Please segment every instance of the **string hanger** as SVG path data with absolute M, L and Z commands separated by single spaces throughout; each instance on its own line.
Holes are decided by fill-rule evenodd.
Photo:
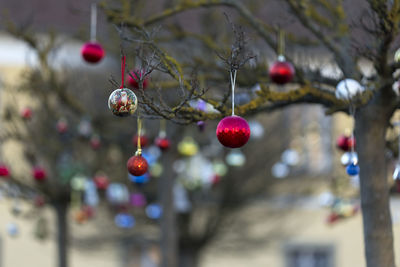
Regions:
M 142 123 L 142 121 L 140 115 L 141 114 L 138 114 L 137 119 L 137 128 L 138 126 L 137 134 L 138 138 L 137 136 L 137 150 L 135 154 L 136 156 L 140 156 L 142 155 L 141 142 Z
M 96 37 L 97 19 L 97 5 L 96 3 L 92 3 L 91 6 L 91 16 L 90 33 L 90 38 L 92 42 L 94 42 L 96 41 Z
M 351 142 L 351 152 L 353 156 L 355 153 L 355 147 L 354 130 L 354 126 L 353 129 L 351 132 L 351 137 L 350 137 L 352 141 Z M 352 102 L 350 100 L 349 112 L 350 116 L 352 116 L 355 121 L 355 115 L 356 109 Z M 355 159 L 353 163 L 356 164 L 357 164 L 357 159 Z
M 236 79 L 237 69 L 233 69 L 235 68 L 231 69 L 230 74 L 231 89 L 232 91 L 231 96 L 232 94 L 232 116 L 236 115 L 235 114 L 234 110 L 235 106 L 235 87 Z
M 124 83 L 125 73 L 126 61 L 126 57 L 122 52 L 121 55 L 121 84 L 120 89 L 124 88 Z
M 278 28 L 278 41 L 277 48 L 278 56 L 284 56 L 285 50 L 285 32 L 280 28 Z

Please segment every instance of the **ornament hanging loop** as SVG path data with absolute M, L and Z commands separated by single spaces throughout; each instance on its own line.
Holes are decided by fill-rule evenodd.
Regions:
M 121 48 L 121 84 L 120 89 L 124 88 L 124 83 L 125 73 L 126 57 L 123 53 Z
M 278 41 L 277 48 L 278 56 L 284 56 L 285 50 L 285 31 L 280 28 L 278 28 Z
M 137 128 L 138 126 L 137 134 L 138 138 L 137 136 L 137 150 L 135 154 L 137 156 L 141 156 L 142 152 L 141 145 L 141 139 L 142 125 L 142 121 L 140 115 L 141 114 L 138 114 L 137 121 Z
M 91 6 L 91 16 L 90 33 L 90 39 L 93 43 L 94 42 L 96 41 L 96 37 L 97 19 L 97 5 L 96 3 L 92 3 Z
M 235 102 L 235 89 L 236 77 L 237 71 L 236 69 L 232 69 L 230 72 L 230 80 L 231 86 L 232 106 L 232 116 L 236 115 L 235 114 L 234 110 Z

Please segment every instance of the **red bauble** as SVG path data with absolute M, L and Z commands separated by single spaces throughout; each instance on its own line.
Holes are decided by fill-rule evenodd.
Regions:
M 34 167 L 32 171 L 32 175 L 35 180 L 39 182 L 42 181 L 43 181 L 47 178 L 47 174 L 45 169 L 41 167 Z
M 0 165 L 0 177 L 5 177 L 9 176 L 10 172 L 8 167 L 4 165 Z
M 66 120 L 64 119 L 60 119 L 57 123 L 56 127 L 58 132 L 61 134 L 63 134 L 67 132 L 68 128 L 68 124 Z
M 295 74 L 295 70 L 293 66 L 290 62 L 285 61 L 284 57 L 279 57 L 277 61 L 272 65 L 271 66 L 269 70 L 269 74 L 270 78 L 274 83 L 282 85 L 287 83 L 291 81 L 293 78 Z
M 246 120 L 239 116 L 234 115 L 226 117 L 220 121 L 217 127 L 216 134 L 218 139 L 222 145 L 232 148 L 236 148 L 241 147 L 246 144 L 249 139 L 250 135 L 250 128 Z
M 164 137 L 157 137 L 155 140 L 155 144 L 162 150 L 164 151 L 168 149 L 170 146 L 170 140 L 168 138 Z
M 332 224 L 336 222 L 340 219 L 340 217 L 337 213 L 331 212 L 333 213 L 329 214 L 326 220 L 326 221 L 328 224 Z
M 148 165 L 147 161 L 144 157 L 140 156 L 132 156 L 127 162 L 127 166 L 129 173 L 135 176 L 140 176 L 146 173 L 148 169 Z
M 100 148 L 101 144 L 101 140 L 99 136 L 95 135 L 93 136 L 92 136 L 90 140 L 90 144 L 92 148 L 92 149 L 96 150 Z
M 142 135 L 141 134 L 140 139 L 141 147 L 146 147 L 148 145 L 149 141 L 147 137 L 148 136 Z M 135 135 L 132 140 L 133 143 L 135 147 L 138 145 L 138 135 Z
M 22 118 L 27 120 L 31 119 L 32 115 L 32 109 L 27 107 L 25 108 L 21 111 L 21 116 Z
M 103 175 L 98 175 L 94 177 L 93 180 L 95 184 L 97 189 L 100 190 L 105 190 L 107 189 L 109 184 L 109 180 L 107 176 Z
M 351 147 L 355 146 L 356 142 L 354 137 L 349 137 L 345 135 L 342 135 L 338 137 L 337 142 L 337 147 L 343 151 L 347 151 L 351 150 Z
M 127 78 L 129 86 L 135 89 L 139 89 L 139 84 L 137 80 L 135 78 L 137 78 L 136 72 L 137 73 L 139 73 L 139 77 L 141 77 L 143 72 L 142 72 L 138 70 L 134 70 L 130 72 L 130 75 L 128 74 Z M 148 87 L 148 83 L 149 83 L 147 78 L 145 78 L 143 82 L 143 89 L 146 89 Z M 134 77 L 132 79 L 131 74 Z
M 85 61 L 89 63 L 97 63 L 102 60 L 102 59 L 105 55 L 105 51 L 104 50 L 100 44 L 96 42 L 88 42 L 84 44 L 81 49 L 81 54 Z

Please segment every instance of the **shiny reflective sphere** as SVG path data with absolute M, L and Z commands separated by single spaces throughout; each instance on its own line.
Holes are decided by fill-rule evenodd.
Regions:
M 281 85 L 285 84 L 291 81 L 293 78 L 295 74 L 295 70 L 293 66 L 290 62 L 285 61 L 284 57 L 281 57 L 270 67 L 269 72 L 270 79 L 275 83 Z
M 109 98 L 108 102 L 108 106 L 114 115 L 121 117 L 125 117 L 131 115 L 133 115 L 137 108 L 138 102 L 136 95 L 129 89 L 125 88 L 121 89 L 117 89 L 112 92 Z
M 219 141 L 224 146 L 232 148 L 236 148 L 241 147 L 246 144 L 250 137 L 250 128 L 246 120 L 241 117 L 235 115 L 226 117 L 220 121 L 217 127 L 216 134 Z
M 100 44 L 96 42 L 88 42 L 84 44 L 81 49 L 81 54 L 83 58 L 86 62 L 94 64 L 95 63 L 97 63 L 101 61 L 105 55 L 105 51 L 104 50 Z
M 148 163 L 146 159 L 144 157 L 140 156 L 133 156 L 128 160 L 127 164 L 128 172 L 133 175 L 136 176 L 140 176 L 146 173 L 148 169 Z

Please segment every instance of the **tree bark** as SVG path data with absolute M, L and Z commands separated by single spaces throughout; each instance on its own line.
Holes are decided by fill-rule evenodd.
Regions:
M 376 267 L 380 266 L 391 267 L 395 266 L 394 256 L 392 224 L 389 199 L 389 185 L 388 187 L 385 153 L 385 136 L 391 112 L 385 105 L 373 103 L 357 112 L 356 116 L 355 127 L 356 144 L 359 159 L 360 173 L 360 188 L 365 250 L 365 255 L 367 267 Z
M 178 267 L 195 267 L 199 266 L 199 249 L 189 248 L 180 247 L 179 254 L 179 262 Z
M 68 222 L 67 217 L 68 207 L 68 203 L 66 202 L 58 202 L 53 204 L 56 212 L 57 234 L 57 251 L 58 255 L 57 259 L 58 263 L 57 267 L 68 267 Z

